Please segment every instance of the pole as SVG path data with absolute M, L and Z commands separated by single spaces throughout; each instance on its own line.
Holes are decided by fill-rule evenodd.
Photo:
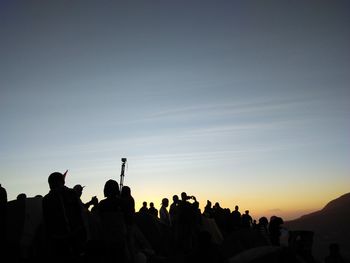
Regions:
M 121 167 L 120 182 L 120 191 L 122 190 L 124 182 L 125 170 L 125 166 L 127 159 L 128 158 L 123 158 L 121 159 L 122 163 Z

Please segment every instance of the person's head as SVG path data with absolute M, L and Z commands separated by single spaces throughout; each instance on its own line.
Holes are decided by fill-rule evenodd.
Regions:
M 181 194 L 181 198 L 184 202 L 185 201 L 188 199 L 187 196 L 186 192 L 182 192 Z
M 84 186 L 82 186 L 79 184 L 78 184 L 74 186 L 73 189 L 77 194 L 79 198 L 81 197 L 83 190 Z
M 7 194 L 6 189 L 1 186 L 1 183 L 0 186 L 0 201 L 3 205 L 3 203 L 7 202 Z
M 249 214 L 249 210 L 246 210 L 245 213 L 247 216 Z
M 259 220 L 259 224 L 263 226 L 267 226 L 268 224 L 268 219 L 265 217 L 261 217 Z
M 154 207 L 154 203 L 152 202 L 150 202 L 150 207 L 153 208 Z
M 169 203 L 169 200 L 167 198 L 163 198 L 162 201 L 162 206 L 167 207 L 168 207 Z
M 179 197 L 177 195 L 173 195 L 173 199 L 172 197 L 174 203 L 177 203 L 179 201 Z
M 25 193 L 20 193 L 17 197 L 16 199 L 19 200 L 25 200 L 27 196 L 26 195 Z
M 239 206 L 237 204 L 235 207 L 235 211 L 238 211 L 239 210 Z
M 147 207 L 147 202 L 145 200 L 143 203 L 143 207 L 147 208 L 145 207 Z
M 65 182 L 65 180 L 63 174 L 59 172 L 53 172 L 55 173 L 51 173 L 48 178 L 48 181 L 50 189 L 53 190 L 64 186 Z
M 104 190 L 104 195 L 106 198 L 115 197 L 120 195 L 119 186 L 119 184 L 114 180 L 110 179 L 105 183 Z
M 207 200 L 207 206 L 209 207 L 213 206 L 212 205 L 211 201 Z
M 130 197 L 131 195 L 131 191 L 130 187 L 126 186 L 123 186 L 121 192 L 121 196 L 124 197 Z

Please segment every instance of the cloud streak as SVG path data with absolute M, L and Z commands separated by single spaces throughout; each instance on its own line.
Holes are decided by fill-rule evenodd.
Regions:
M 243 116 L 247 115 L 275 113 L 277 112 L 282 115 L 283 113 L 303 107 L 311 102 L 309 100 L 301 99 L 292 99 L 288 100 L 257 100 L 249 102 L 214 103 L 210 104 L 202 104 L 173 108 L 149 114 L 146 118 L 136 120 L 136 121 L 145 122 L 160 121 L 164 120 L 169 121 L 178 120 L 183 121 L 199 117 L 209 118 L 228 117 L 239 115 Z

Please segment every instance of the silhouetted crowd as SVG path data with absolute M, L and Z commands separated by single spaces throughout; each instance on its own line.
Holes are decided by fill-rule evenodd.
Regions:
M 281 228 L 283 224 L 283 218 L 272 216 L 269 221 L 265 216 L 254 221 L 247 209 L 242 215 L 237 204 L 232 212 L 227 208 L 222 208 L 219 203 L 213 204 L 208 200 L 202 214 L 195 196 L 189 196 L 183 191 L 180 196 L 174 194 L 170 207 L 168 198 L 163 198 L 159 212 L 153 203 L 144 202 L 139 211 L 135 213 L 135 202 L 129 186 L 123 186 L 121 190 L 116 180 L 109 180 L 105 183 L 103 191 L 105 198 L 100 201 L 95 197 L 85 204 L 81 199 L 83 188 L 80 184 L 70 188 L 65 185 L 65 174 L 54 172 L 48 178 L 50 192 L 43 197 L 27 198 L 25 194 L 18 195 L 16 200 L 8 202 L 6 191 L 0 184 L 0 210 L 1 258 L 6 260 L 1 262 L 123 262 L 129 263 L 162 262 L 243 262 L 241 253 L 251 250 L 251 255 L 264 254 L 259 258 L 253 258 L 251 262 L 314 262 L 311 253 L 311 249 L 305 249 L 304 242 L 311 239 L 313 233 L 303 233 L 295 232 L 291 234 L 289 247 L 280 246 Z M 342 262 L 337 245 L 333 244 L 330 254 L 325 262 Z

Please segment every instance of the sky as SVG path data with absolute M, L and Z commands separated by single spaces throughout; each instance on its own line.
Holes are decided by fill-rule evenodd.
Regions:
M 65 184 L 71 188 L 78 183 L 86 186 L 82 197 L 86 202 L 95 195 L 102 200 L 104 183 L 109 179 L 120 180 L 121 157 L 128 158 L 124 184 L 130 186 L 138 209 L 143 201 L 154 202 L 159 209 L 162 197 L 169 198 L 184 191 L 197 197 L 202 209 L 208 199 L 232 210 L 238 204 L 243 212 L 247 208 L 254 217 L 277 215 L 290 219 L 321 208 L 329 201 L 349 191 L 350 179 L 350 114 L 350 5 L 347 1 L 163 1 L 1 1 L 0 6 L 0 148 L 0 182 L 7 190 L 9 200 L 15 199 L 20 192 L 28 196 L 45 195 L 49 190 L 47 179 L 51 172 L 69 170 Z

